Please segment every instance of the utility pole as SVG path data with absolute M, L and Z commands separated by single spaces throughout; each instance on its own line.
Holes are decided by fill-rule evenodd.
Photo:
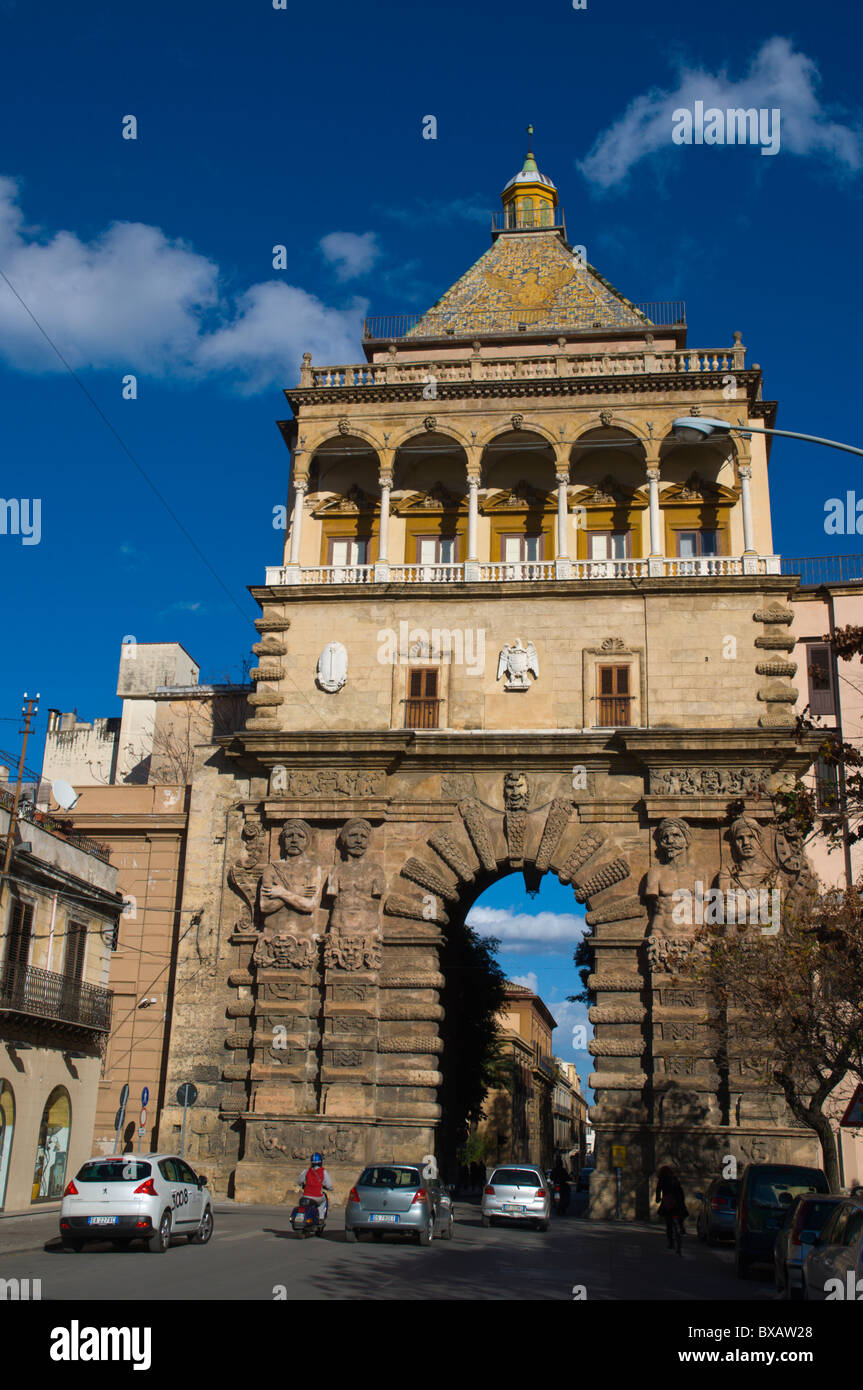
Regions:
M 5 896 L 5 891 L 14 844 L 17 822 L 18 810 L 25 763 L 26 750 L 32 722 L 38 712 L 39 693 L 33 698 L 24 693 L 24 704 L 21 712 L 24 720 L 23 739 L 16 784 L 6 840 L 2 873 L 0 877 L 0 908 L 2 908 Z

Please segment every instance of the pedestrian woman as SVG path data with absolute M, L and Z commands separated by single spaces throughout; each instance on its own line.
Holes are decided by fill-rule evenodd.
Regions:
M 657 1175 L 656 1201 L 659 1205 L 659 1211 L 665 1220 L 668 1245 L 669 1250 L 676 1249 L 678 1254 L 682 1255 L 681 1244 L 684 1222 L 687 1213 L 683 1188 L 672 1165 L 663 1165 Z

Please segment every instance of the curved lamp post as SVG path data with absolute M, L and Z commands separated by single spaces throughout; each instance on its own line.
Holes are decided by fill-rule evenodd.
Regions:
M 797 432 L 755 427 L 739 422 L 735 424 L 717 418 L 705 417 L 681 417 L 672 421 L 672 432 L 676 440 L 689 443 L 720 437 L 734 431 L 746 435 L 757 433 L 764 435 L 776 435 L 824 445 L 863 456 L 863 449 L 825 438 Z

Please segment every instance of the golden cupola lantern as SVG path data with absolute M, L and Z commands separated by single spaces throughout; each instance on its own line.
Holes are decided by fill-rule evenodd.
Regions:
M 506 185 L 501 196 L 506 216 L 506 226 L 508 230 L 529 230 L 545 227 L 551 228 L 555 226 L 555 212 L 558 202 L 557 189 L 553 182 L 539 171 L 532 150 L 533 125 L 529 125 L 527 129 L 529 148 L 522 169 Z

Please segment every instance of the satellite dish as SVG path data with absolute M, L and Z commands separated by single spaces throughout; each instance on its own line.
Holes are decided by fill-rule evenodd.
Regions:
M 62 809 L 69 810 L 73 808 L 79 798 L 78 794 L 74 790 L 69 783 L 62 779 L 58 779 L 52 782 L 51 789 L 53 798 Z

